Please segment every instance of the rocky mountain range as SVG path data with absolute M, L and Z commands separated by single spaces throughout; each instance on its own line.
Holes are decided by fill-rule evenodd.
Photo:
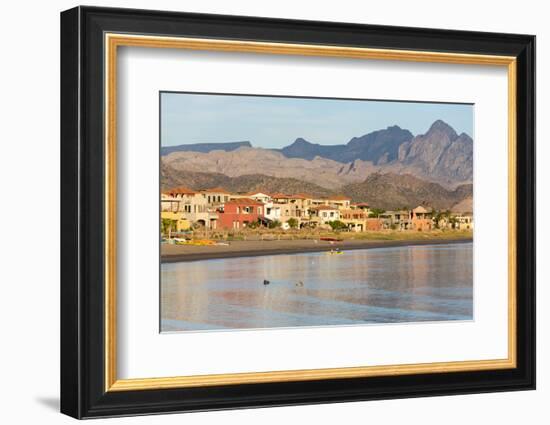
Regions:
M 250 142 L 208 143 L 167 147 L 162 152 L 162 186 L 166 188 L 182 185 L 197 189 L 220 186 L 232 191 L 239 192 L 261 189 L 266 191 L 295 192 L 305 192 L 321 196 L 338 193 L 348 195 L 355 201 L 366 201 L 382 208 L 391 208 L 422 203 L 433 207 L 446 209 L 464 201 L 461 208 L 468 208 L 468 198 L 471 205 L 473 168 L 473 140 L 465 133 L 457 134 L 454 129 L 443 121 L 439 120 L 434 122 L 425 134 L 414 136 L 410 131 L 394 126 L 351 139 L 348 143 L 340 145 L 322 145 L 311 143 L 301 138 L 281 149 L 254 148 Z
M 190 144 L 171 146 L 162 146 L 160 152 L 162 156 L 167 155 L 173 152 L 187 151 L 192 152 L 200 152 L 207 153 L 214 150 L 232 151 L 242 147 L 252 147 L 252 144 L 248 141 L 241 141 L 237 142 L 215 143 L 200 143 Z
M 465 133 L 458 135 L 452 127 L 438 119 L 425 134 L 414 136 L 410 131 L 393 126 L 358 137 L 352 138 L 346 145 L 324 145 L 314 144 L 300 138 L 290 145 L 280 149 L 255 148 L 248 142 L 217 143 L 186 145 L 162 148 L 162 161 L 180 170 L 220 173 L 233 177 L 251 174 L 263 174 L 275 177 L 302 179 L 330 189 L 349 183 L 363 181 L 369 174 L 382 173 L 408 174 L 452 188 L 460 184 L 472 182 L 473 170 L 473 140 Z
M 411 175 L 403 174 L 399 175 L 391 173 L 382 174 L 377 173 L 369 175 L 365 181 L 344 186 L 341 191 L 355 202 L 367 202 L 372 206 L 385 209 L 412 208 L 419 205 L 428 206 L 440 210 L 451 210 L 459 212 L 471 212 L 472 184 L 461 185 L 452 190 L 446 188 L 436 183 L 425 181 Z M 470 208 L 468 211 L 467 200 L 470 199 Z
M 381 174 L 377 173 L 369 175 L 363 182 L 348 184 L 337 189 L 331 190 L 309 182 L 292 178 L 278 178 L 260 174 L 244 175 L 232 177 L 219 173 L 210 173 L 187 171 L 177 171 L 163 163 L 161 171 L 162 190 L 166 190 L 174 187 L 185 186 L 194 190 L 223 186 L 226 190 L 236 193 L 244 193 L 254 191 L 265 191 L 271 193 L 306 193 L 313 196 L 324 197 L 335 195 L 345 195 L 350 197 L 353 202 L 367 202 L 372 206 L 389 210 L 420 205 L 425 205 L 442 210 L 450 209 L 457 212 L 472 212 L 472 184 L 464 184 L 452 190 L 445 188 L 439 184 L 425 181 L 410 175 L 399 175 L 391 173 Z
M 163 190 L 181 186 L 196 190 L 208 188 L 221 187 L 233 193 L 244 193 L 254 191 L 266 191 L 272 193 L 309 193 L 315 196 L 329 196 L 334 194 L 334 191 L 324 188 L 312 183 L 292 178 L 278 178 L 261 174 L 253 174 L 230 177 L 224 174 L 218 173 L 211 173 L 188 171 L 177 171 L 169 166 L 163 164 L 161 170 L 161 185 Z
M 321 145 L 311 143 L 301 138 L 296 139 L 294 143 L 280 150 L 283 155 L 289 158 L 298 158 L 311 160 L 318 156 L 343 163 L 349 163 L 356 160 L 369 161 L 376 165 L 388 163 L 397 159 L 399 146 L 404 143 L 411 140 L 413 136 L 408 130 L 404 130 L 397 126 L 393 126 L 383 130 L 376 131 L 359 137 L 354 137 L 346 145 Z

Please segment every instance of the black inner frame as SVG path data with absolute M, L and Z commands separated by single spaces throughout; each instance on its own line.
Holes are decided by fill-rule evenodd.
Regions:
M 288 405 L 533 389 L 535 385 L 535 47 L 535 36 L 320 22 L 123 9 L 79 7 L 61 13 L 61 351 L 61 412 L 81 418 L 284 405 Z M 517 365 L 515 369 L 289 382 L 155 390 L 108 392 L 104 391 L 104 189 L 104 36 L 108 32 L 278 42 L 478 54 L 516 56 L 517 63 Z

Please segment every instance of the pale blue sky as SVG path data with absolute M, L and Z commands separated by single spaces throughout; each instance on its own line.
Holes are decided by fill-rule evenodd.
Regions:
M 453 127 L 458 134 L 464 132 L 473 137 L 473 105 L 411 102 L 396 102 L 364 100 L 343 100 L 329 99 L 223 95 L 176 93 L 161 93 L 161 146 L 168 146 L 195 143 L 250 141 L 254 147 L 271 148 L 281 148 L 290 144 L 299 136 L 311 142 L 327 145 L 344 144 L 353 138 L 394 125 L 410 130 L 414 135 L 424 134 L 435 120 L 441 119 Z

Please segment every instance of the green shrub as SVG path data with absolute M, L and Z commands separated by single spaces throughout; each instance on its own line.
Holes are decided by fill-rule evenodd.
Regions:
M 329 221 L 328 223 L 332 229 L 333 230 L 337 231 L 342 230 L 347 230 L 348 228 L 346 224 L 339 220 Z
M 298 220 L 295 218 L 290 218 L 287 222 L 290 228 L 297 228 L 299 224 Z

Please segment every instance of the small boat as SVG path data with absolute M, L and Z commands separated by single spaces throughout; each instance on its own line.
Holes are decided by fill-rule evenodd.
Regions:
M 321 237 L 320 239 L 321 241 L 336 242 L 342 242 L 343 240 L 344 239 L 340 239 L 331 237 Z
M 327 253 L 332 255 L 339 254 L 344 254 L 344 252 L 340 250 L 330 250 L 332 251 L 328 251 Z
M 217 244 L 216 241 L 207 239 L 196 239 L 192 240 L 183 240 L 185 241 L 180 243 L 195 246 L 213 246 Z

